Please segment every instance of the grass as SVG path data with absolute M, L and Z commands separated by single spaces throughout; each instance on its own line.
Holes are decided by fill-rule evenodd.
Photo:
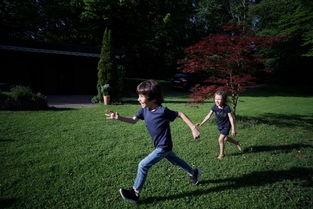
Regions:
M 174 151 L 191 165 L 202 169 L 201 182 L 196 186 L 192 186 L 187 176 L 183 171 L 164 160 L 152 167 L 139 202 L 137 206 L 122 200 L 118 192 L 119 187 L 130 188 L 136 175 L 137 165 L 147 154 L 153 150 L 152 143 L 142 121 L 134 125 L 104 119 L 104 108 L 109 108 L 125 116 L 133 116 L 138 110 L 139 106 L 135 102 L 136 98 L 127 98 L 128 104 L 114 106 L 41 111 L 0 111 L 0 208 L 162 208 L 293 208 L 313 208 L 313 202 L 313 96 L 269 91 L 265 89 L 251 90 L 241 97 L 238 105 L 237 138 L 246 150 L 243 154 L 238 153 L 235 146 L 226 143 L 226 157 L 221 161 L 214 159 L 218 154 L 217 132 L 215 123 L 212 119 L 200 129 L 202 136 L 200 140 L 193 140 L 190 131 L 181 119 L 176 119 L 171 125 L 174 147 Z M 212 104 L 210 100 L 197 108 L 186 105 L 187 99 L 183 98 L 184 92 L 168 91 L 165 93 L 167 102 L 163 105 L 171 109 L 184 112 L 195 122 L 202 121 Z

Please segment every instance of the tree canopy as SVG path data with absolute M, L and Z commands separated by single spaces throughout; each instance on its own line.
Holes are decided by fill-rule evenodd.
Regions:
M 313 2 L 306 0 L 274 0 L 263 0 L 258 4 L 253 7 L 250 12 L 254 15 L 257 19 L 256 27 L 261 34 L 266 35 L 276 35 L 287 34 L 290 45 L 297 44 L 301 50 L 299 55 L 304 56 L 313 56 Z
M 313 47 L 313 11 L 312 1 L 308 0 L 200 0 L 183 0 L 179 1 L 159 0 L 121 0 L 117 1 L 101 0 L 62 0 L 48 1 L 38 0 L 34 1 L 30 0 L 2 0 L 0 4 L 0 35 L 2 43 L 8 43 L 13 40 L 19 42 L 32 41 L 50 43 L 62 43 L 101 47 L 103 33 L 106 28 L 111 29 L 115 48 L 119 52 L 125 55 L 124 63 L 126 75 L 135 77 L 139 74 L 145 77 L 168 78 L 176 72 L 176 60 L 184 57 L 183 49 L 199 41 L 210 34 L 216 34 L 221 33 L 221 26 L 229 23 L 242 25 L 246 27 L 252 27 L 262 36 L 274 36 L 284 34 L 288 34 L 286 41 L 276 46 L 276 51 L 272 51 L 273 58 L 271 65 L 283 73 L 290 72 L 288 77 L 296 66 L 306 69 L 302 63 L 308 64 L 312 63 Z
M 180 64 L 179 69 L 185 72 L 201 72 L 208 77 L 207 78 L 204 85 L 197 84 L 192 90 L 193 94 L 191 96 L 195 102 L 200 102 L 213 96 L 217 90 L 222 90 L 229 93 L 232 97 L 233 111 L 235 114 L 239 94 L 245 90 L 247 85 L 254 83 L 255 77 L 259 71 L 269 71 L 263 64 L 265 57 L 262 53 L 262 49 L 269 46 L 274 42 L 280 41 L 280 37 L 265 37 L 254 35 L 254 33 L 246 28 L 239 25 L 224 25 L 223 28 L 226 33 L 220 34 L 213 34 L 204 38 L 197 43 L 185 49 L 185 51 L 187 58 L 179 61 L 178 64 Z

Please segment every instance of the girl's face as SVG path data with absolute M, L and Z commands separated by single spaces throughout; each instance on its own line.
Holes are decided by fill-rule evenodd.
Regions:
M 145 107 L 149 107 L 149 108 L 153 106 L 154 104 L 154 102 L 149 100 L 148 97 L 142 94 L 138 94 L 138 101 L 143 109 Z
M 222 95 L 215 95 L 215 99 L 214 97 L 215 101 L 215 104 L 219 107 L 223 107 L 223 102 L 224 104 Z

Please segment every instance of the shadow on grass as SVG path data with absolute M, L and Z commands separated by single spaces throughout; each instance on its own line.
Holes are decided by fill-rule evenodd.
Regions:
M 313 89 L 311 84 L 309 85 L 288 85 L 290 86 L 284 85 L 266 85 L 262 87 L 249 89 L 241 94 L 241 96 L 260 97 L 282 96 L 289 97 L 289 96 L 296 97 L 311 97 L 313 94 Z
M 253 172 L 249 174 L 244 175 L 240 177 L 234 178 L 217 179 L 200 181 L 198 185 L 204 185 L 208 184 L 211 185 L 217 183 L 229 183 L 226 185 L 218 186 L 205 189 L 199 189 L 195 191 L 181 193 L 173 195 L 167 196 L 158 196 L 150 197 L 139 202 L 139 204 L 147 204 L 162 201 L 179 199 L 187 197 L 195 196 L 199 196 L 211 193 L 224 191 L 227 190 L 235 190 L 244 187 L 262 186 L 267 185 L 286 180 L 301 180 L 301 185 L 299 186 L 306 187 L 312 187 L 313 185 L 312 179 L 313 175 L 313 169 L 309 168 L 299 167 L 294 167 L 288 170 L 268 171 L 263 171 Z
M 286 153 L 290 152 L 295 149 L 297 150 L 301 149 L 306 148 L 312 149 L 313 147 L 312 145 L 300 144 L 287 144 L 289 145 L 265 146 L 257 146 L 245 147 L 244 150 L 243 154 L 252 153 L 266 152 L 270 152 L 272 151 Z M 243 153 L 232 153 L 234 154 L 229 154 L 229 156 L 241 155 Z
M 280 127 L 302 127 L 307 129 L 311 129 L 313 125 L 313 116 L 312 114 L 308 115 L 304 115 L 290 114 L 287 115 L 283 114 L 269 113 L 265 113 L 267 114 L 264 114 L 259 117 L 254 117 L 248 116 L 250 117 L 242 116 L 237 116 L 237 118 L 238 122 L 246 126 L 259 124 L 263 124 L 274 125 Z
M 16 141 L 14 139 L 0 138 L 0 142 L 11 142 Z
M 0 208 L 8 208 L 12 206 L 16 201 L 16 199 L 6 199 L 0 198 Z

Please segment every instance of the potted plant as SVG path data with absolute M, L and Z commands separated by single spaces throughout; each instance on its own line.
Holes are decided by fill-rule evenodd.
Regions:
M 110 91 L 110 87 L 111 88 L 109 84 L 106 84 L 101 87 L 101 92 L 103 96 L 103 99 L 104 105 L 108 105 L 110 102 L 110 93 L 109 95 Z

